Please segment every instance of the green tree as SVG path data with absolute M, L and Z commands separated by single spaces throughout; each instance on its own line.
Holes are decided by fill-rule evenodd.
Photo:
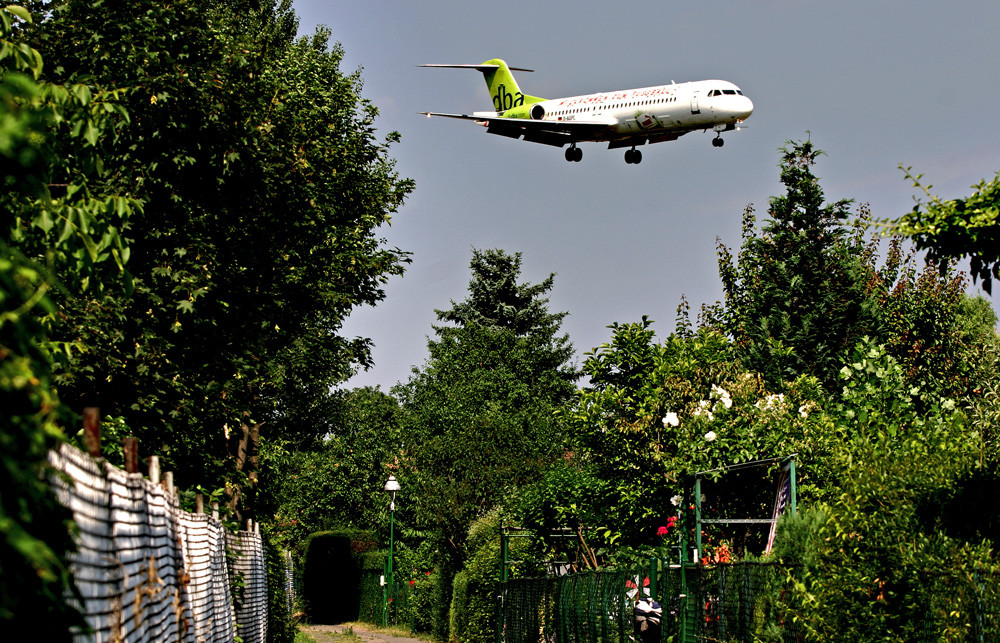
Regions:
M 65 553 L 73 548 L 69 513 L 58 503 L 50 488 L 47 454 L 65 439 L 62 429 L 71 417 L 56 395 L 53 374 L 53 357 L 66 349 L 50 336 L 61 317 L 51 295 L 73 296 L 122 286 L 121 267 L 128 258 L 128 249 L 118 232 L 137 204 L 116 194 L 98 195 L 94 188 L 105 180 L 100 143 L 114 135 L 115 125 L 128 120 L 114 93 L 86 85 L 57 85 L 40 81 L 43 60 L 39 52 L 17 38 L 31 23 L 31 15 L 20 6 L 0 7 L 0 180 L 5 188 L 0 195 L 0 357 L 0 561 L 0 622 L 11 631 L 31 632 L 46 640 L 68 640 L 71 625 L 82 625 L 82 619 L 67 602 L 73 592 Z
M 294 449 L 291 445 L 273 441 L 265 443 L 262 456 L 260 511 L 263 515 L 274 516 L 272 531 L 277 541 L 294 550 L 299 550 L 306 537 L 313 532 L 350 528 L 388 534 L 388 501 L 372 503 L 372 497 L 382 497 L 382 488 L 400 453 L 400 409 L 395 399 L 376 388 L 365 387 L 338 394 L 330 423 L 331 429 L 319 445 L 309 449 Z
M 906 236 L 913 240 L 919 250 L 926 250 L 928 260 L 938 265 L 944 273 L 953 261 L 968 258 L 973 281 L 979 279 L 987 293 L 991 292 L 992 280 L 1000 277 L 1000 226 L 997 219 L 1000 214 L 1000 173 L 990 181 L 982 181 L 973 187 L 974 192 L 966 198 L 943 200 L 931 192 L 933 185 L 922 185 L 922 174 L 913 175 L 912 168 L 905 168 L 906 177 L 929 199 L 926 203 L 918 200 L 911 211 L 898 219 L 879 222 L 887 234 Z
M 782 599 L 787 609 L 785 621 L 808 640 L 869 640 L 876 631 L 880 640 L 897 641 L 964 638 L 967 634 L 976 600 L 970 592 L 995 592 L 993 552 L 998 535 L 995 518 L 996 476 L 977 466 L 977 444 L 964 425 L 963 417 L 954 400 L 943 398 L 931 405 L 921 404 L 906 383 L 904 368 L 881 346 L 869 341 L 860 343 L 839 373 L 845 389 L 840 403 L 830 405 L 825 421 L 812 426 L 817 465 L 827 470 L 828 483 L 812 495 L 813 502 L 804 519 L 782 526 L 776 557 L 805 564 L 791 571 L 794 581 Z
M 838 360 L 861 337 L 875 330 L 875 311 L 867 292 L 870 273 L 866 259 L 871 255 L 858 230 L 853 234 L 844 226 L 849 216 L 849 199 L 826 204 L 824 194 L 812 169 L 820 153 L 810 141 L 790 143 L 782 150 L 780 178 L 787 194 L 771 198 L 768 221 L 758 234 L 752 208 L 748 208 L 744 217 L 743 242 L 735 264 L 729 248 L 719 244 L 719 263 L 724 292 L 724 308 L 711 319 L 737 342 L 741 358 L 750 370 L 762 373 L 772 387 L 803 374 L 815 376 L 828 386 L 835 385 Z
M 519 284 L 521 256 L 499 250 L 473 251 L 468 299 L 438 313 L 438 319 L 462 325 L 435 327 L 436 338 L 428 342 L 430 357 L 421 370 L 416 369 L 408 382 L 393 389 L 403 408 L 401 476 L 419 525 L 437 530 L 446 546 L 440 566 L 440 589 L 434 633 L 445 637 L 452 576 L 466 559 L 465 540 L 471 523 L 498 505 L 507 490 L 537 479 L 548 463 L 561 452 L 562 438 L 553 410 L 571 396 L 577 373 L 569 363 L 573 352 L 567 336 L 558 334 L 564 313 L 549 313 L 544 295 L 553 285 L 552 275 L 539 285 Z
M 184 486 L 231 484 L 230 491 L 251 488 L 258 436 L 286 438 L 291 445 L 314 443 L 329 430 L 330 388 L 370 362 L 369 340 L 341 336 L 342 322 L 354 307 L 381 301 L 388 276 L 401 274 L 407 253 L 387 247 L 376 235 L 413 186 L 396 175 L 386 146 L 397 137 L 375 138 L 376 107 L 360 96 L 361 75 L 340 72 L 341 48 L 328 45 L 328 31 L 295 41 L 296 20 L 288 2 L 182 0 L 178 3 L 62 0 L 40 4 L 50 18 L 31 40 L 52 62 L 45 67 L 50 77 L 67 83 L 82 79 L 121 91 L 133 119 L 104 144 L 105 166 L 115 168 L 106 190 L 123 190 L 143 202 L 142 214 L 130 221 L 132 292 L 60 301 L 66 319 L 59 337 L 74 349 L 58 371 L 61 391 L 72 406 L 99 405 L 105 414 L 123 418 L 139 437 L 144 452 L 161 454 Z
M 877 302 L 878 336 L 889 352 L 903 367 L 907 382 L 912 386 L 917 386 L 929 396 L 962 397 L 980 385 L 983 375 L 976 367 L 986 335 L 979 329 L 973 330 L 975 321 L 963 321 L 963 317 L 971 313 L 964 290 L 967 282 L 963 275 L 948 271 L 943 274 L 927 263 L 918 272 L 913 255 L 902 257 L 900 238 L 890 241 L 885 268 L 871 271 L 875 276 L 871 296 Z
M 436 339 L 428 341 L 430 357 L 423 370 L 415 370 L 409 382 L 395 389 L 404 409 L 405 464 L 420 490 L 418 514 L 425 522 L 443 530 L 459 546 L 471 521 L 492 508 L 505 488 L 534 478 L 560 447 L 559 433 L 552 417 L 554 407 L 570 397 L 577 372 L 568 364 L 573 352 L 567 335 L 558 335 L 564 313 L 548 313 L 545 295 L 552 287 L 554 276 L 537 285 L 519 284 L 521 253 L 510 255 L 501 250 L 473 251 L 468 299 L 436 313 L 439 320 L 457 322 L 461 326 L 435 326 Z
M 606 554 L 628 547 L 650 551 L 665 541 L 657 532 L 688 503 L 693 473 L 807 450 L 804 437 L 822 398 L 817 379 L 805 375 L 783 384 L 780 392 L 769 389 L 761 375 L 744 370 L 735 346 L 719 332 L 704 327 L 689 336 L 677 332 L 656 344 L 649 319 L 638 324 L 613 325 L 613 339 L 589 354 L 583 369 L 592 379 L 571 408 L 563 412 L 581 473 L 599 480 L 607 493 L 594 498 L 595 485 L 568 498 L 546 491 L 531 491 L 524 497 L 528 516 L 534 523 L 551 514 L 567 519 L 566 527 L 578 520 L 602 520 L 589 525 L 594 552 Z M 715 497 L 730 496 L 733 511 L 742 517 L 759 515 L 750 490 L 740 488 L 741 482 L 721 482 L 716 486 Z M 670 533 L 671 545 L 677 545 L 677 530 Z M 808 475 L 800 482 L 809 487 Z

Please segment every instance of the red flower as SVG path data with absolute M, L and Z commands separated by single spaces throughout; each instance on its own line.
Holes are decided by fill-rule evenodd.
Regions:
M 657 535 L 659 536 L 663 536 L 667 535 L 668 531 L 668 527 L 664 526 L 660 526 L 657 531 Z

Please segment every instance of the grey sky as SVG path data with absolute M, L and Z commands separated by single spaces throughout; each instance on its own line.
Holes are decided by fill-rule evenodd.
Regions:
M 825 152 L 816 169 L 829 200 L 848 198 L 870 204 L 876 217 L 897 217 L 912 207 L 915 193 L 896 166 L 913 165 L 943 198 L 969 194 L 970 186 L 1000 169 L 1000 134 L 996 114 L 1000 99 L 1000 3 L 993 1 L 936 2 L 875 0 L 840 2 L 577 2 L 360 1 L 294 0 L 304 34 L 325 23 L 345 49 L 344 71 L 363 67 L 364 95 L 380 107 L 379 131 L 399 130 L 403 141 L 390 149 L 401 175 L 415 179 L 417 189 L 384 232 L 389 244 L 413 252 L 413 265 L 387 286 L 387 299 L 378 306 L 356 311 L 344 332 L 373 338 L 376 367 L 353 378 L 347 386 L 380 385 L 385 389 L 408 378 L 412 366 L 423 364 L 435 309 L 465 297 L 472 247 L 523 252 L 524 278 L 534 283 L 557 272 L 550 308 L 571 313 L 564 324 L 580 356 L 609 339 L 608 323 L 653 319 L 660 338 L 670 333 L 682 293 L 695 310 L 722 297 L 716 262 L 716 239 L 738 248 L 743 207 L 754 203 L 760 221 L 766 217 L 768 198 L 779 193 L 777 149 L 787 140 L 810 137 Z M 690 133 L 677 141 L 644 147 L 642 165 L 625 165 L 622 151 L 585 143 L 582 163 L 566 163 L 561 149 L 493 136 L 471 123 L 421 117 L 419 111 L 467 112 L 490 109 L 491 101 L 481 75 L 471 70 L 420 69 L 420 63 L 476 63 L 496 57 L 536 73 L 514 73 L 523 92 L 548 98 L 711 78 L 733 81 L 754 101 L 755 111 L 743 131 L 727 133 L 725 148 L 712 148 L 710 133 Z

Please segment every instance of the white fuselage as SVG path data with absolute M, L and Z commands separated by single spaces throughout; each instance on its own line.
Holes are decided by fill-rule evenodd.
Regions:
M 607 123 L 607 134 L 598 136 L 595 140 L 611 140 L 621 137 L 645 136 L 654 139 L 660 134 L 681 133 L 693 130 L 731 128 L 750 116 L 753 110 L 753 103 L 731 82 L 719 80 L 706 80 L 546 100 L 532 106 L 532 119 L 569 122 L 578 121 Z

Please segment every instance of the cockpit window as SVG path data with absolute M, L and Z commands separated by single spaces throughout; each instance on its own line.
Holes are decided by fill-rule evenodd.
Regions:
M 713 97 L 723 95 L 743 95 L 742 91 L 738 89 L 726 89 L 722 90 L 716 89 L 715 90 L 711 90 L 708 94 L 709 97 Z

